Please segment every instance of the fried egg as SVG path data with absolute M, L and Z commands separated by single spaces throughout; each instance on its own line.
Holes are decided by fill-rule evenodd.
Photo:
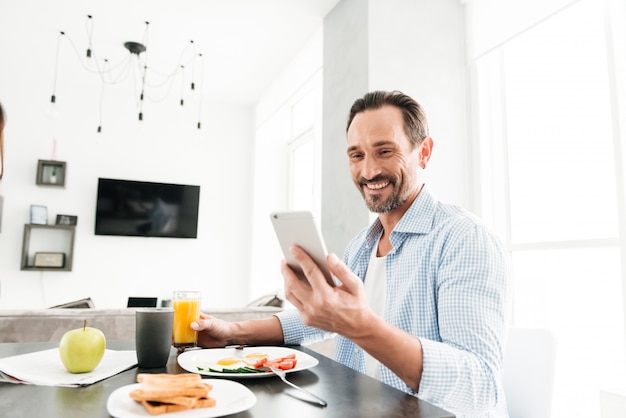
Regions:
M 213 370 L 217 372 L 222 372 L 226 369 L 229 370 L 233 370 L 246 367 L 255 367 L 258 363 L 264 359 L 269 358 L 268 354 L 262 353 L 251 353 L 239 358 L 235 357 L 228 357 L 217 360 L 217 361 L 208 363 L 204 365 L 203 369 L 209 370 L 209 369 Z
M 211 369 L 220 372 L 224 369 L 236 369 L 249 366 L 240 358 L 224 358 L 215 362 L 209 363 L 207 367 Z
M 245 356 L 244 361 L 249 367 L 253 367 L 263 359 L 269 357 L 267 354 L 263 353 L 250 353 Z

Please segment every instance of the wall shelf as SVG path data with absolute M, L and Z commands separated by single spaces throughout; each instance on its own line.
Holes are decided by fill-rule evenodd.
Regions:
M 23 244 L 21 262 L 21 270 L 30 271 L 72 271 L 74 239 L 75 239 L 75 225 L 50 225 L 24 224 Z M 54 259 L 57 254 L 62 253 L 64 259 L 61 266 L 47 266 L 48 261 L 45 253 L 54 255 L 50 256 Z M 35 262 L 35 254 L 40 253 L 38 263 Z M 43 258 L 41 253 L 44 253 Z
M 66 169 L 66 162 L 53 160 L 38 160 L 37 171 L 36 184 L 40 185 L 65 187 Z

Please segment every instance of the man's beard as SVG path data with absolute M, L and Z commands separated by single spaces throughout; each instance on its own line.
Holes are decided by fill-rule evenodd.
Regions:
M 395 179 L 384 176 L 377 176 L 370 180 L 360 177 L 357 183 L 366 205 L 369 210 L 374 213 L 385 213 L 398 208 L 402 206 L 407 200 L 406 196 L 403 196 L 402 191 L 402 184 Z M 383 181 L 388 181 L 393 188 L 392 193 L 385 201 L 380 195 L 368 195 L 364 189 L 367 188 L 366 183 L 380 182 Z

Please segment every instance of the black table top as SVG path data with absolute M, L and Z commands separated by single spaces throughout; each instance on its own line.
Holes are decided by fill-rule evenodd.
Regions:
M 401 417 L 438 418 L 453 417 L 452 414 L 353 370 L 305 347 L 293 347 L 317 358 L 320 364 L 308 370 L 288 374 L 288 379 L 328 401 L 328 407 L 321 407 L 297 398 L 297 393 L 276 377 L 237 380 L 255 393 L 258 401 L 251 409 L 231 416 L 241 418 L 269 417 L 274 418 L 333 417 L 343 418 L 356 417 Z M 172 374 L 187 373 L 178 364 L 176 359 L 177 353 L 173 348 L 167 366 L 160 369 L 146 369 L 134 368 L 89 386 L 77 388 L 56 387 L 0 383 L 0 417 L 22 418 L 45 417 L 79 418 L 109 417 L 106 406 L 109 395 L 118 388 L 136 382 L 137 373 L 168 373 Z M 0 358 L 56 347 L 57 343 L 0 343 Z M 134 341 L 107 341 L 107 348 L 117 350 L 134 349 Z

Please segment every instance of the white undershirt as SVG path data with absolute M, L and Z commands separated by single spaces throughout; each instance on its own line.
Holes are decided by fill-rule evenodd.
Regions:
M 364 282 L 364 287 L 368 302 L 371 308 L 377 316 L 384 317 L 384 313 L 386 297 L 386 256 L 380 257 L 376 256 L 378 245 L 375 245 L 371 255 L 367 271 Z M 364 351 L 366 364 L 366 374 L 379 380 L 381 375 L 380 370 L 380 362 Z

